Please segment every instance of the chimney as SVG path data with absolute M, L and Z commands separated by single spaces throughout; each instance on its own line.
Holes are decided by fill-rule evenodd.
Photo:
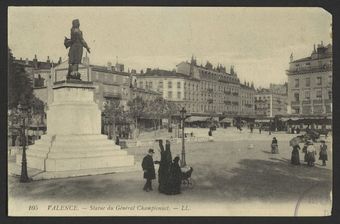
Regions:
M 62 58 L 60 57 L 59 56 L 58 64 L 61 64 L 62 62 Z
M 27 66 L 29 63 L 28 58 L 26 58 L 25 63 Z
M 290 62 L 294 61 L 293 60 L 293 53 L 291 53 L 290 58 Z
M 146 73 L 147 73 L 151 72 L 151 68 L 147 68 Z
M 323 41 L 321 41 L 321 47 L 323 47 Z
M 50 60 L 48 55 L 47 57 L 47 61 L 45 62 L 50 63 Z
M 33 65 L 36 70 L 38 68 L 38 64 L 37 55 L 35 54 L 33 61 Z

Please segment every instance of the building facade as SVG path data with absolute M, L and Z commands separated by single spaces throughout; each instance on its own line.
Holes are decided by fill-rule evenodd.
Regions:
M 170 71 L 155 69 L 156 70 L 147 69 L 145 73 L 136 75 L 138 88 L 150 89 L 161 93 L 164 98 L 175 103 L 180 107 L 185 107 L 188 112 L 192 114 L 216 115 L 255 115 L 255 104 L 254 100 L 255 92 L 253 85 L 241 85 L 236 73 L 233 67 L 230 68 L 230 73 L 226 72 L 226 68 L 219 64 L 216 68 L 208 61 L 205 66 L 197 65 L 196 59 L 192 58 L 190 62 L 182 62 L 178 64 L 176 70 Z
M 332 45 L 330 44 L 324 46 L 322 42 L 316 48 L 315 45 L 311 55 L 307 57 L 296 60 L 293 60 L 292 54 L 290 59 L 289 68 L 286 72 L 288 77 L 288 112 L 291 114 L 316 115 L 332 114 Z
M 256 91 L 253 84 L 249 85 L 249 83 L 244 83 L 246 84 L 240 84 L 240 93 L 239 102 L 240 108 L 239 115 L 243 115 L 245 116 L 249 115 L 251 116 L 255 115 L 255 99 Z
M 193 103 L 197 105 L 201 112 L 208 114 L 238 114 L 240 110 L 240 102 L 239 98 L 240 92 L 240 82 L 235 71 L 232 66 L 229 73 L 226 72 L 226 68 L 219 64 L 216 68 L 208 61 L 205 66 L 199 65 L 197 64 L 196 59 L 192 58 L 190 63 L 188 62 L 182 62 L 177 65 L 177 72 L 194 78 L 198 81 L 197 86 L 197 96 Z
M 258 90 L 255 96 L 255 112 L 256 116 L 261 117 L 274 117 L 278 115 L 287 115 L 287 95 L 281 94 L 279 94 L 275 92 L 273 92 L 269 89 L 261 89 L 259 90 Z

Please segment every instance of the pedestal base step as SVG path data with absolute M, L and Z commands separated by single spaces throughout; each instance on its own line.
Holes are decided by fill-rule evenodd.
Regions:
M 89 169 L 69 171 L 55 171 L 57 172 L 49 171 L 44 171 L 36 169 L 28 168 L 28 174 L 30 179 L 35 180 L 54 179 L 59 178 L 68 178 L 84 176 L 90 176 L 95 175 L 108 174 L 126 172 L 132 172 L 141 171 L 140 165 L 136 164 L 132 166 L 105 168 Z M 9 175 L 11 175 L 20 176 L 21 172 L 21 167 L 16 164 L 13 166 L 9 169 Z

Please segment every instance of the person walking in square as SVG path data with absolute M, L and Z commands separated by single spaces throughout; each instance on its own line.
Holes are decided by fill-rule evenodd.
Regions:
M 326 145 L 324 140 L 319 141 L 321 142 L 319 156 L 319 160 L 322 160 L 322 166 L 326 166 L 326 162 L 328 159 L 327 149 L 327 145 Z
M 278 154 L 279 152 L 278 146 L 278 142 L 276 138 L 277 137 L 273 137 L 271 145 L 271 153 L 274 154 Z
M 300 148 L 299 144 L 297 144 L 293 146 L 293 148 L 291 156 L 291 164 L 296 165 L 300 165 L 300 159 L 299 152 Z
M 306 144 L 308 145 L 307 148 L 307 156 L 306 154 L 307 165 L 311 167 L 314 166 L 315 160 L 316 151 L 312 141 L 310 141 Z
M 142 162 L 142 166 L 144 173 L 143 177 L 146 179 L 146 182 L 143 189 L 144 191 L 148 192 L 153 190 L 152 187 L 152 180 L 156 178 L 155 171 L 154 163 L 153 158 L 154 151 L 153 149 L 149 149 L 148 152 L 148 154 L 144 157 Z

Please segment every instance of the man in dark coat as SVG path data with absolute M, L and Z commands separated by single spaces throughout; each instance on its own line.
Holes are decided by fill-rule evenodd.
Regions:
M 166 140 L 165 151 L 164 149 L 163 142 L 162 140 L 158 140 L 160 149 L 161 158 L 158 172 L 159 188 L 158 187 L 159 192 L 164 193 L 167 191 L 167 183 L 169 175 L 171 163 L 172 163 L 172 157 L 170 149 L 170 141 L 168 140 Z
M 149 149 L 148 152 L 148 154 L 144 157 L 142 162 L 142 166 L 144 173 L 144 179 L 146 179 L 146 182 L 144 186 L 143 190 L 148 192 L 153 190 L 152 187 L 152 180 L 155 179 L 155 171 L 154 162 L 152 157 L 154 153 L 154 151 L 153 149 Z

